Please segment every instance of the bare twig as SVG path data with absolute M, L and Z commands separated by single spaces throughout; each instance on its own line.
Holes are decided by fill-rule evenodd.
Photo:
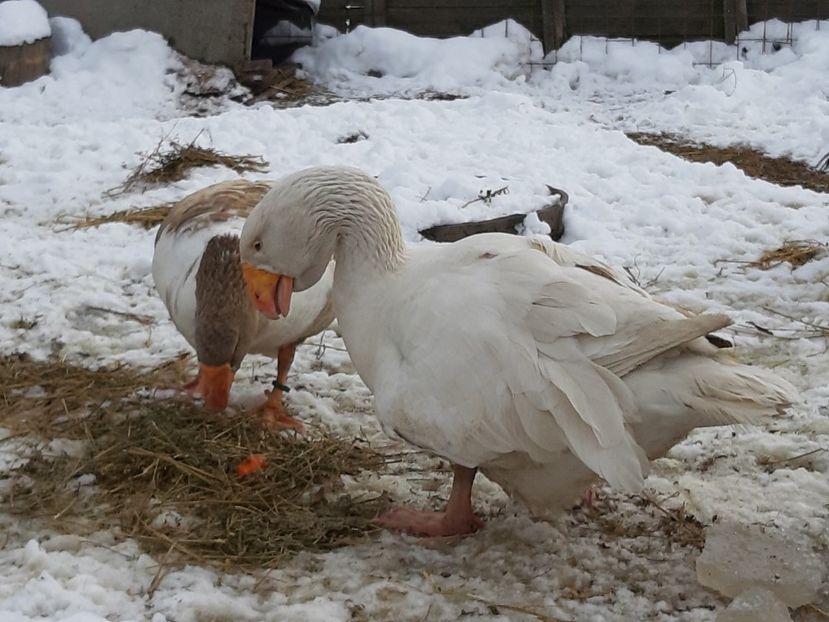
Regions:
M 493 190 L 488 189 L 480 191 L 478 197 L 467 202 L 460 206 L 460 210 L 476 202 L 481 201 L 488 205 L 490 205 L 494 197 L 510 193 L 508 185 L 493 191 Z
M 768 312 L 792 321 L 797 322 L 806 327 L 805 329 L 793 328 L 779 328 L 775 330 L 784 330 L 792 333 L 796 333 L 795 337 L 812 338 L 825 338 L 829 337 L 829 325 L 822 324 L 817 322 L 798 318 L 767 306 L 761 307 Z
M 801 454 L 786 458 L 777 460 L 763 462 L 764 466 L 768 466 L 782 464 L 791 462 L 813 455 L 826 451 L 828 450 L 821 447 Z
M 644 283 L 641 282 L 641 268 L 638 266 L 637 257 L 634 257 L 633 266 L 623 266 L 623 269 L 634 283 L 634 284 L 643 289 L 647 290 L 655 286 L 658 282 L 665 269 L 664 265 L 655 276 Z

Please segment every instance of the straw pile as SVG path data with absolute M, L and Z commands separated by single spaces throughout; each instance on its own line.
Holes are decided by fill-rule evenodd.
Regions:
M 90 532 L 115 526 L 144 544 L 152 553 L 163 553 L 167 562 L 215 563 L 227 569 L 271 567 L 287 555 L 304 550 L 326 550 L 348 544 L 374 530 L 372 519 L 385 503 L 384 497 L 354 498 L 344 492 L 340 475 L 381 469 L 384 459 L 359 441 L 345 441 L 319 431 L 302 436 L 291 433 L 274 434 L 264 429 L 251 414 L 209 414 L 188 400 L 152 399 L 141 389 L 167 382 L 180 374 L 180 360 L 144 373 L 119 366 L 92 371 L 59 362 L 40 362 L 16 355 L 0 357 L 0 423 L 18 436 L 35 436 L 45 442 L 31 445 L 27 463 L 18 470 L 12 495 L 5 502 L 10 511 L 27 517 L 45 519 L 56 528 Z M 82 449 L 64 455 L 47 442 L 55 438 L 80 440 Z M 239 466 L 249 463 L 252 453 L 265 459 L 262 468 L 241 476 Z

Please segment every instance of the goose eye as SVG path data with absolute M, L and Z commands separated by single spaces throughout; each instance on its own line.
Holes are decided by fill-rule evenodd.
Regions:
M 261 251 L 262 247 L 262 245 L 261 241 L 258 240 L 253 243 L 253 247 L 255 251 Z

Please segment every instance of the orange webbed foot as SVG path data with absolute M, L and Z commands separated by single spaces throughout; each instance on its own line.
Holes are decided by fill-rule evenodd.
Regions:
M 282 398 L 282 391 L 275 390 L 273 391 L 265 391 L 268 400 L 256 410 L 264 426 L 273 431 L 285 429 L 292 429 L 298 432 L 303 432 L 305 428 L 304 424 L 299 420 L 285 413 Z

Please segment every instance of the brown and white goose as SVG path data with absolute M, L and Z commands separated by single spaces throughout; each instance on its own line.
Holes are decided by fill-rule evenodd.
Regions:
M 198 377 L 184 387 L 191 393 L 201 395 L 207 407 L 217 411 L 227 408 L 233 377 L 247 353 L 263 354 L 277 359 L 277 380 L 265 403 L 259 409 L 265 423 L 271 427 L 303 428 L 299 421 L 285 414 L 282 402 L 283 392 L 296 347 L 303 339 L 321 331 L 333 321 L 334 315 L 330 297 L 333 269 L 327 266 L 316 285 L 296 297 L 291 312 L 278 319 L 270 320 L 257 312 L 246 290 L 239 253 L 239 235 L 246 217 L 271 187 L 270 183 L 238 180 L 218 183 L 192 194 L 175 204 L 161 226 L 156 237 L 152 268 L 156 288 L 178 330 L 196 351 L 199 367 Z
M 454 464 L 454 484 L 445 512 L 394 509 L 379 519 L 386 526 L 428 536 L 461 534 L 476 530 L 482 523 L 472 512 L 471 489 L 478 468 L 536 513 L 545 515 L 572 502 L 598 475 L 617 488 L 634 492 L 642 487 L 649 460 L 663 454 L 694 427 L 757 421 L 786 407 L 793 399 L 793 387 L 770 372 L 729 361 L 704 337 L 730 323 L 723 315 L 688 316 L 649 297 L 607 266 L 554 242 L 499 234 L 476 235 L 451 244 L 405 247 L 392 200 L 375 179 L 353 168 L 326 167 L 304 170 L 279 181 L 250 214 L 241 234 L 241 256 L 247 265 L 245 273 L 261 309 L 287 310 L 294 291 L 303 292 L 325 277 L 332 256 L 336 259 L 333 293 L 340 331 L 357 371 L 374 394 L 376 413 L 385 431 L 444 458 Z

